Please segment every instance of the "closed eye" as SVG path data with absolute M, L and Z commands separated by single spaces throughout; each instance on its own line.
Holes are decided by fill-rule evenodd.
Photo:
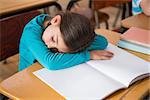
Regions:
M 57 45 L 58 45 L 58 40 L 57 35 L 55 35 L 52 37 L 52 41 Z
M 52 42 L 56 42 L 53 36 L 51 39 Z

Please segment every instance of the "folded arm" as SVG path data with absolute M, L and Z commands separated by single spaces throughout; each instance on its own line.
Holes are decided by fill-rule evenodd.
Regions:
M 97 33 L 94 40 L 88 49 L 89 51 L 94 50 L 103 50 L 107 47 L 108 43 L 107 39 L 104 37 L 100 35 L 97 35 Z
M 41 34 L 37 33 L 39 32 L 39 30 L 37 31 L 38 28 L 30 27 L 26 27 L 32 29 L 27 29 L 23 31 L 29 33 L 26 36 L 25 41 L 28 48 L 32 53 L 37 61 L 45 67 L 51 70 L 55 70 L 62 69 L 77 65 L 85 62 L 90 60 L 90 51 L 93 50 L 102 50 L 106 48 L 108 43 L 107 44 L 107 40 L 104 37 L 100 36 L 96 36 L 95 39 L 89 48 L 84 51 L 72 54 L 66 53 L 54 53 L 50 51 L 44 43 L 41 38 Z
M 54 70 L 67 68 L 78 64 L 83 63 L 89 60 L 90 60 L 90 55 L 88 51 L 86 49 L 85 51 L 73 54 L 61 53 L 52 53 L 47 47 L 42 40 L 40 35 L 41 34 L 37 33 L 36 29 L 32 29 L 30 30 L 24 31 L 30 34 L 26 35 L 28 38 L 25 39 L 26 44 L 28 48 L 32 53 L 37 61 L 45 67 L 51 70 Z

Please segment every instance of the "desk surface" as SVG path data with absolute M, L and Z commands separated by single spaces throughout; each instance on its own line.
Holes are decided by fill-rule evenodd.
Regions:
M 53 2 L 58 0 L 0 0 L 0 14 L 1 16 L 6 15 L 12 13 L 16 13 L 16 12 L 25 10 L 29 9 L 33 9 L 34 7 L 45 6 L 43 5 L 48 5 Z
M 145 29 L 150 30 L 150 24 L 149 26 L 150 22 L 150 16 L 146 16 L 145 14 L 140 14 L 138 15 L 132 16 L 125 19 L 121 21 L 122 26 L 126 28 L 135 27 L 141 28 Z
M 36 98 L 44 100 L 49 99 L 49 98 L 57 100 L 61 100 L 66 99 L 60 95 L 54 90 L 41 81 L 35 76 L 31 73 L 42 68 L 40 64 L 39 63 L 35 63 L 35 64 L 26 69 L 22 71 L 17 73 L 9 78 L 0 83 L 0 92 L 9 97 L 13 99 L 36 99 Z M 150 79 L 146 79 L 144 80 L 138 84 L 135 84 L 130 87 L 130 88 L 122 90 L 120 90 L 117 92 L 106 98 L 111 99 L 115 99 L 115 100 L 122 97 L 127 98 L 135 96 L 134 99 L 136 98 L 140 98 L 138 97 L 144 94 L 141 94 L 148 90 L 149 86 Z M 96 30 L 97 34 L 99 32 L 103 35 L 108 38 L 111 43 L 115 44 L 119 41 L 120 37 L 120 34 L 106 30 L 100 29 L 101 30 Z M 22 92 L 19 92 L 20 91 Z M 130 93 L 132 94 L 129 94 Z

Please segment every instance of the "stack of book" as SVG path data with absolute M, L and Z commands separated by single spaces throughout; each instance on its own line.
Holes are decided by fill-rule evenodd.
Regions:
M 124 48 L 138 52 L 145 54 L 148 54 L 149 56 L 150 52 L 150 31 L 148 30 L 146 30 L 134 27 L 131 27 L 130 29 L 125 32 L 122 36 L 121 40 L 119 41 L 118 46 Z

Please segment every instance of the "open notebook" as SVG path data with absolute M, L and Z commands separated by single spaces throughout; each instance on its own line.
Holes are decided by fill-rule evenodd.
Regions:
M 108 48 L 106 49 L 111 51 L 115 54 L 114 57 L 110 60 L 92 60 L 86 63 L 82 64 L 69 68 L 61 70 L 53 71 L 44 68 L 37 71 L 33 72 L 36 76 L 56 91 L 67 99 L 79 100 L 82 99 L 89 100 L 93 100 L 102 99 L 114 92 L 122 88 L 126 88 L 131 84 L 138 80 L 142 79 L 150 74 L 150 70 L 148 67 L 149 62 L 147 62 L 115 46 L 111 44 L 109 44 Z

